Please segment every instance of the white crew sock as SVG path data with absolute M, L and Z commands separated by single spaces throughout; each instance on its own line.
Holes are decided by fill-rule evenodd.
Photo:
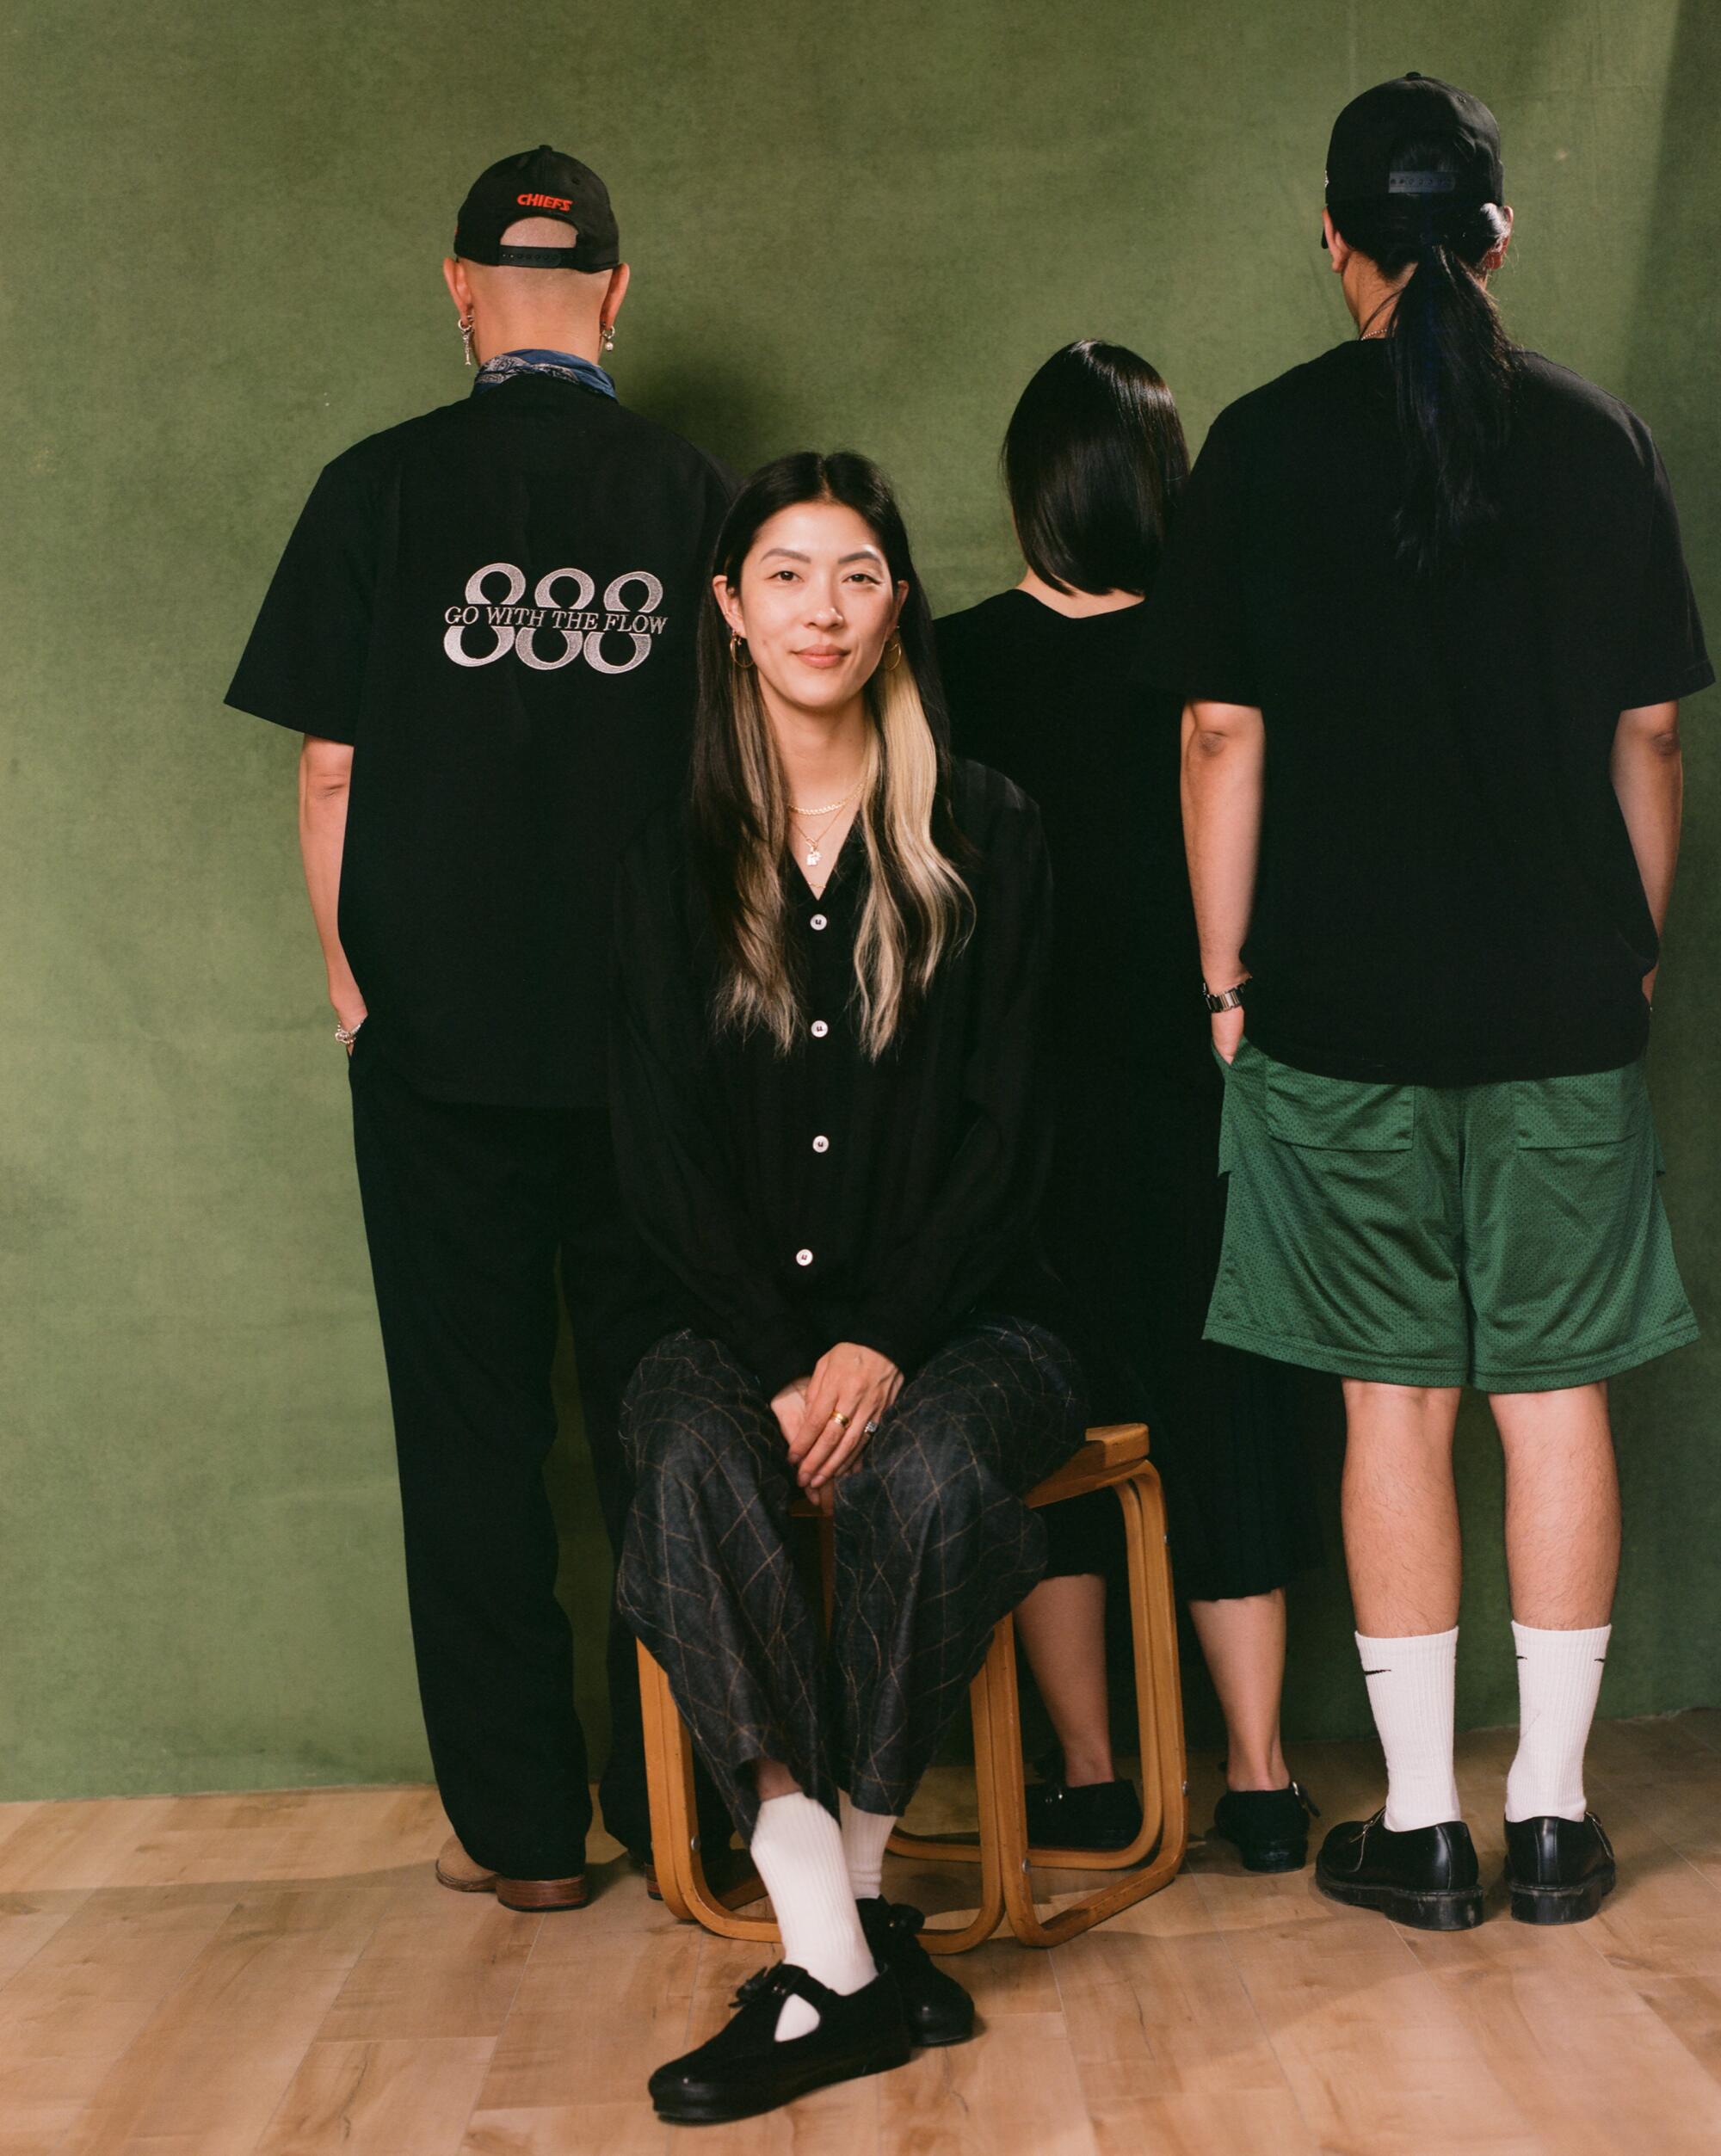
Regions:
M 781 1935 L 783 1960 L 799 1966 L 834 1993 L 846 1996 L 871 1983 L 878 1973 L 860 1923 L 838 1822 L 820 1803 L 798 1790 L 762 1802 L 749 1852 L 768 1893 Z M 783 2004 L 775 2031 L 778 2041 L 788 2041 L 818 2026 L 817 2011 L 805 2000 L 792 1995 Z
M 840 1794 L 841 1833 L 852 1890 L 857 1900 L 882 1896 L 882 1867 L 888 1839 L 898 1824 L 898 1815 L 878 1814 L 856 1809 L 846 1792 Z
M 1596 1704 L 1612 1626 L 1570 1630 L 1529 1628 L 1512 1622 L 1517 1657 L 1521 1718 L 1519 1746 L 1508 1776 L 1505 1816 L 1510 1822 L 1551 1815 L 1581 1822 L 1586 1813 L 1582 1770 L 1585 1748 Z
M 1385 1757 L 1388 1783 L 1385 1823 L 1389 1831 L 1399 1832 L 1458 1820 L 1460 1814 L 1453 1769 L 1455 1668 L 1457 1627 L 1440 1634 L 1382 1638 L 1355 1635 L 1368 1690 L 1372 1711 Z

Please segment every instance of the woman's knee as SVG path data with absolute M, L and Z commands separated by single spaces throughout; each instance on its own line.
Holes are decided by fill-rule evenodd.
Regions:
M 952 1421 L 939 1421 L 892 1433 L 896 1441 L 880 1445 L 868 1463 L 869 1474 L 891 1521 L 900 1524 L 910 1540 L 922 1543 L 971 1527 L 998 1491 L 994 1479 L 960 1428 Z

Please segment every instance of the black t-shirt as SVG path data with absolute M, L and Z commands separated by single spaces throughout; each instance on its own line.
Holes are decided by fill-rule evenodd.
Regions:
M 1043 1092 L 1042 1021 L 1052 939 L 1050 878 L 1038 811 L 998 773 L 959 760 L 951 776 L 952 815 L 976 853 L 960 865 L 976 908 L 972 936 L 941 963 L 926 995 L 876 1061 L 865 1055 L 857 1028 L 854 952 L 870 882 L 863 830 L 857 817 L 817 897 L 786 852 L 782 869 L 791 973 L 801 985 L 805 1026 L 786 1056 L 767 1035 L 712 1026 L 719 957 L 681 815 L 669 809 L 653 820 L 627 853 L 617 884 L 613 1112 L 619 1171 L 638 1225 L 676 1283 L 667 1315 L 727 1340 L 773 1395 L 842 1339 L 878 1349 L 910 1375 L 977 1308 L 1058 1324 L 1062 1303 L 1032 1236 L 1052 1143 Z
M 385 1053 L 422 1089 L 438 1097 L 544 1107 L 595 1104 L 606 1094 L 604 1000 L 614 871 L 628 839 L 684 779 L 694 691 L 694 628 L 712 545 L 731 487 L 721 466 L 681 438 L 606 397 L 556 376 L 528 373 L 360 442 L 322 473 L 279 566 L 226 700 L 268 721 L 355 746 L 339 910 L 341 938 Z
M 1458 1084 L 1582 1073 L 1632 1061 L 1648 1037 L 1642 977 L 1656 963 L 1658 942 L 1608 768 L 1619 712 L 1686 696 L 1712 682 L 1666 476 L 1647 428 L 1619 401 L 1536 354 L 1523 354 L 1495 532 L 1463 576 L 1422 582 L 1394 564 L 1391 529 L 1401 469 L 1385 341 L 1350 342 L 1242 398 L 1216 420 L 1180 507 L 1150 605 L 1150 666 L 1158 685 L 1181 697 L 1257 706 L 1266 716 L 1266 782 L 1260 860 L 1245 959 L 1250 1038 L 1276 1058 L 1321 1074 L 1395 1082 Z
M 1179 796 L 1179 701 L 1142 686 L 1138 662 L 1146 618 L 1141 606 L 1086 617 L 1064 616 L 1021 590 L 1009 590 L 937 623 L 939 657 L 957 750 L 1002 770 L 1039 804 L 1056 883 L 1058 929 L 1048 1020 L 1052 1054 L 1060 1072 L 1096 1075 L 1132 1098 L 1162 1090 L 1211 1089 L 1214 1078 L 1183 845 Z

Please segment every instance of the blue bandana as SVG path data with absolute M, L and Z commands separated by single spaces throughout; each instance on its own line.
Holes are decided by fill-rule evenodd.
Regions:
M 482 366 L 473 385 L 474 391 L 497 385 L 522 373 L 547 374 L 576 382 L 582 386 L 614 399 L 617 394 L 612 379 L 603 368 L 580 355 L 551 349 L 528 348 L 497 354 Z

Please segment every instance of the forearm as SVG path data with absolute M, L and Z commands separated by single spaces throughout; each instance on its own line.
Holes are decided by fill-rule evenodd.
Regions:
M 330 1002 L 342 1023 L 353 1026 L 363 1017 L 366 1006 L 339 940 L 338 904 L 349 798 L 347 770 L 349 761 L 323 753 L 339 747 L 307 739 L 299 771 L 299 835 L 306 887 L 325 964 Z
M 1183 718 L 1181 792 L 1186 845 L 1204 978 L 1216 992 L 1232 988 L 1244 976 L 1241 955 L 1252 908 L 1258 853 L 1264 775 L 1264 727 L 1260 711 L 1240 706 L 1200 704 L 1187 707 Z
M 1675 705 L 1624 715 L 1616 736 L 1610 773 L 1657 934 L 1664 925 L 1676 866 L 1682 810 L 1683 770 Z

